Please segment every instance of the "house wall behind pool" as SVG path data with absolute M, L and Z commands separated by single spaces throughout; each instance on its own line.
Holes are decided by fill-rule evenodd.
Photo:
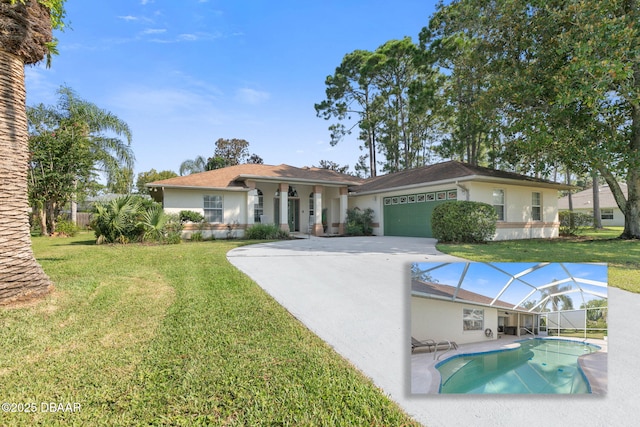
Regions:
M 497 330 L 498 316 L 497 309 L 466 304 L 412 296 L 411 301 L 411 335 L 419 340 L 432 339 L 437 342 L 444 340 L 454 341 L 458 344 L 481 342 L 497 338 Z M 463 308 L 484 309 L 484 325 L 481 331 L 463 331 Z M 493 332 L 494 338 L 487 338 L 483 331 L 489 327 Z

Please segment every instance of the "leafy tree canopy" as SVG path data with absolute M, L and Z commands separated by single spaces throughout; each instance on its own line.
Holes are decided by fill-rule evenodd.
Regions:
M 146 172 L 142 172 L 138 174 L 136 182 L 136 186 L 138 193 L 143 194 L 148 194 L 148 189 L 146 188 L 146 184 L 152 182 L 171 178 L 179 176 L 175 172 L 168 170 L 161 171 L 159 172 L 154 169 L 150 169 L 152 170 Z
M 181 176 L 186 174 L 197 173 L 236 165 L 244 163 L 263 164 L 263 160 L 258 154 L 249 154 L 249 142 L 243 139 L 234 138 L 230 139 L 219 138 L 215 143 L 215 150 L 213 156 L 205 159 L 203 156 L 198 156 L 192 160 L 185 160 L 180 166 L 179 172 Z
M 349 167 L 349 165 L 346 165 L 342 166 L 335 162 L 328 160 L 320 160 L 319 165 L 318 167 L 322 169 L 327 169 L 335 171 L 341 173 L 345 174 L 348 173 Z
M 127 124 L 111 113 L 98 107 L 94 104 L 79 98 L 71 88 L 64 86 L 58 90 L 59 102 L 57 106 L 46 106 L 42 104 L 27 108 L 29 123 L 30 146 L 31 154 L 29 191 L 31 201 L 39 212 L 43 233 L 55 232 L 55 223 L 59 211 L 64 203 L 69 202 L 75 193 L 89 187 L 99 171 L 105 172 L 110 179 L 111 184 L 130 187 L 134 157 L 130 146 L 131 140 L 131 133 Z M 126 142 L 119 138 L 124 137 Z

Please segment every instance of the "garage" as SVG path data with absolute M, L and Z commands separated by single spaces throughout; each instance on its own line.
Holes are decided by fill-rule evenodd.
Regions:
M 384 197 L 383 202 L 384 234 L 390 236 L 425 237 L 432 237 L 431 220 L 434 208 L 439 205 L 445 202 L 457 199 L 457 191 L 453 189 L 441 191 L 421 193 L 417 193 L 394 196 Z

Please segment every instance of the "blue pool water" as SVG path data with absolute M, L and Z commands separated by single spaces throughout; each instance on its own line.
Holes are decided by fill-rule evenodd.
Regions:
M 556 394 L 578 394 L 591 392 L 589 384 L 578 364 L 578 357 L 599 350 L 598 346 L 565 340 L 532 339 L 520 342 L 520 348 L 483 353 L 465 354 L 448 359 L 436 365 L 441 375 L 440 393 L 465 393 L 488 394 L 498 393 L 517 394 L 529 393 Z

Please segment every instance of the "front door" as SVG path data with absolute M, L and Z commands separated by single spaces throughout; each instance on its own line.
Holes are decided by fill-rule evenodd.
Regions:
M 288 199 L 288 220 L 289 228 L 291 232 L 298 231 L 300 230 L 299 215 L 300 199 Z

